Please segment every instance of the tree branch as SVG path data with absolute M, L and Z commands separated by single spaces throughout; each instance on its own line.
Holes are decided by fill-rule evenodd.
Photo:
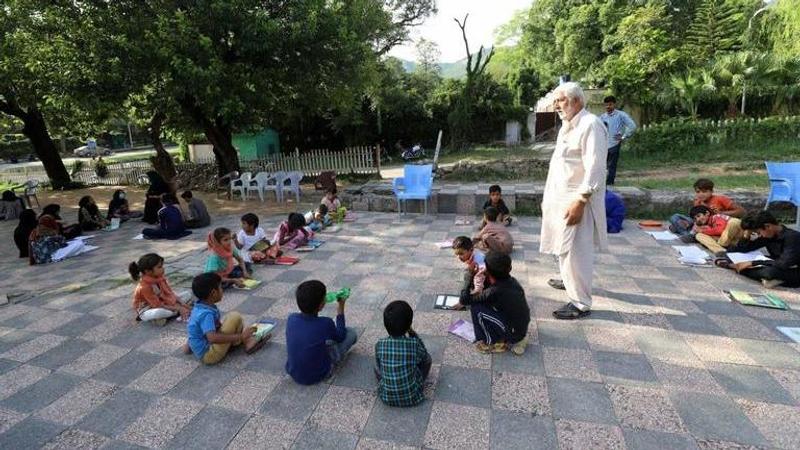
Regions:
M 495 51 L 494 46 L 490 51 L 488 55 L 486 57 L 478 72 L 479 74 L 483 73 L 486 67 L 492 58 L 495 53 Z
M 461 30 L 467 56 L 467 64 L 466 68 L 468 73 L 473 73 L 472 60 L 472 56 L 469 47 L 469 45 L 465 30 L 466 24 L 469 14 L 466 14 L 463 21 L 459 21 L 456 17 L 454 20 L 458 25 Z

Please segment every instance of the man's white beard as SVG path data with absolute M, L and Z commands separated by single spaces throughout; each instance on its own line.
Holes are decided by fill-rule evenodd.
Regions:
M 561 121 L 562 119 L 562 121 L 566 120 L 566 113 L 562 110 L 558 110 L 556 111 Z

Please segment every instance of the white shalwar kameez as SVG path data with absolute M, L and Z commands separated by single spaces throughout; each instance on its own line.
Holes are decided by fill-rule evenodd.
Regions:
M 570 303 L 582 310 L 588 310 L 592 303 L 591 293 L 592 285 L 594 250 L 596 246 L 601 252 L 607 248 L 607 235 L 604 199 L 605 195 L 606 164 L 608 145 L 607 131 L 598 117 L 583 109 L 570 120 L 564 122 L 559 132 L 555 150 L 551 159 L 542 202 L 542 227 L 540 241 L 540 253 L 558 255 L 560 272 Z M 565 217 L 570 206 L 584 195 L 591 195 L 580 222 L 572 226 L 567 226 Z

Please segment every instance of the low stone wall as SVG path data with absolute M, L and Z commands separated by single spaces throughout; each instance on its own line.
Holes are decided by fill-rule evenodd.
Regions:
M 678 191 L 653 191 L 632 187 L 618 187 L 613 189 L 623 197 L 626 207 L 628 217 L 664 219 L 675 213 L 687 213 L 694 197 L 694 192 Z M 434 214 L 478 215 L 488 196 L 489 183 L 457 184 L 449 184 L 445 182 L 434 184 L 431 198 L 428 203 L 428 212 Z M 347 187 L 340 193 L 344 204 L 357 211 L 397 212 L 397 203 L 389 180 L 370 182 L 364 185 Z M 499 183 L 503 190 L 503 198 L 510 210 L 526 215 L 539 215 L 544 183 L 505 184 Z M 766 192 L 731 191 L 723 193 L 748 210 L 762 209 L 766 201 Z M 770 206 L 770 210 L 775 210 L 783 216 L 794 217 L 794 206 L 787 204 L 776 203 Z M 408 201 L 408 212 L 422 212 L 424 204 L 420 201 Z
M 437 168 L 435 179 L 445 181 L 449 179 L 457 180 L 507 179 L 512 180 L 544 180 L 547 174 L 548 166 L 548 161 L 541 159 L 519 158 L 478 162 L 460 161 L 452 166 Z

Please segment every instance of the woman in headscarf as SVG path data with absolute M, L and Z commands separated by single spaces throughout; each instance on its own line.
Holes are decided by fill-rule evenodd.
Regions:
M 143 221 L 149 224 L 154 224 L 159 221 L 158 212 L 162 207 L 161 199 L 161 195 L 172 192 L 166 181 L 155 171 L 152 170 L 146 173 L 150 183 L 150 185 L 146 194 L 146 199 L 144 211 Z
M 64 225 L 60 215 L 61 207 L 57 204 L 48 204 L 43 209 L 40 218 L 46 215 L 48 215 L 54 218 L 58 225 L 59 231 L 67 240 L 72 239 L 83 234 L 79 224 Z
M 0 201 L 0 220 L 14 220 L 18 219 L 21 213 L 25 208 L 25 207 L 21 199 L 17 197 L 15 193 L 11 190 L 7 190 L 2 193 L 2 198 Z
M 109 204 L 107 216 L 109 220 L 113 218 L 119 218 L 122 223 L 130 219 L 142 217 L 142 212 L 138 211 L 131 211 L 129 208 L 129 203 L 126 197 L 125 191 L 121 190 L 116 190 L 113 195 L 112 199 Z
M 29 238 L 31 233 L 36 227 L 38 223 L 35 212 L 30 209 L 24 209 L 20 215 L 18 225 L 14 231 L 14 240 L 16 245 L 19 250 L 19 258 L 25 258 L 29 257 Z
M 60 232 L 60 228 L 56 218 L 50 215 L 45 214 L 39 217 L 37 226 L 31 233 L 29 238 L 30 248 L 29 256 L 31 265 L 51 262 L 53 254 L 59 249 L 66 245 L 66 239 Z
M 108 226 L 108 221 L 101 216 L 97 205 L 92 196 L 83 196 L 79 202 L 79 224 L 84 231 L 91 231 L 103 229 Z

